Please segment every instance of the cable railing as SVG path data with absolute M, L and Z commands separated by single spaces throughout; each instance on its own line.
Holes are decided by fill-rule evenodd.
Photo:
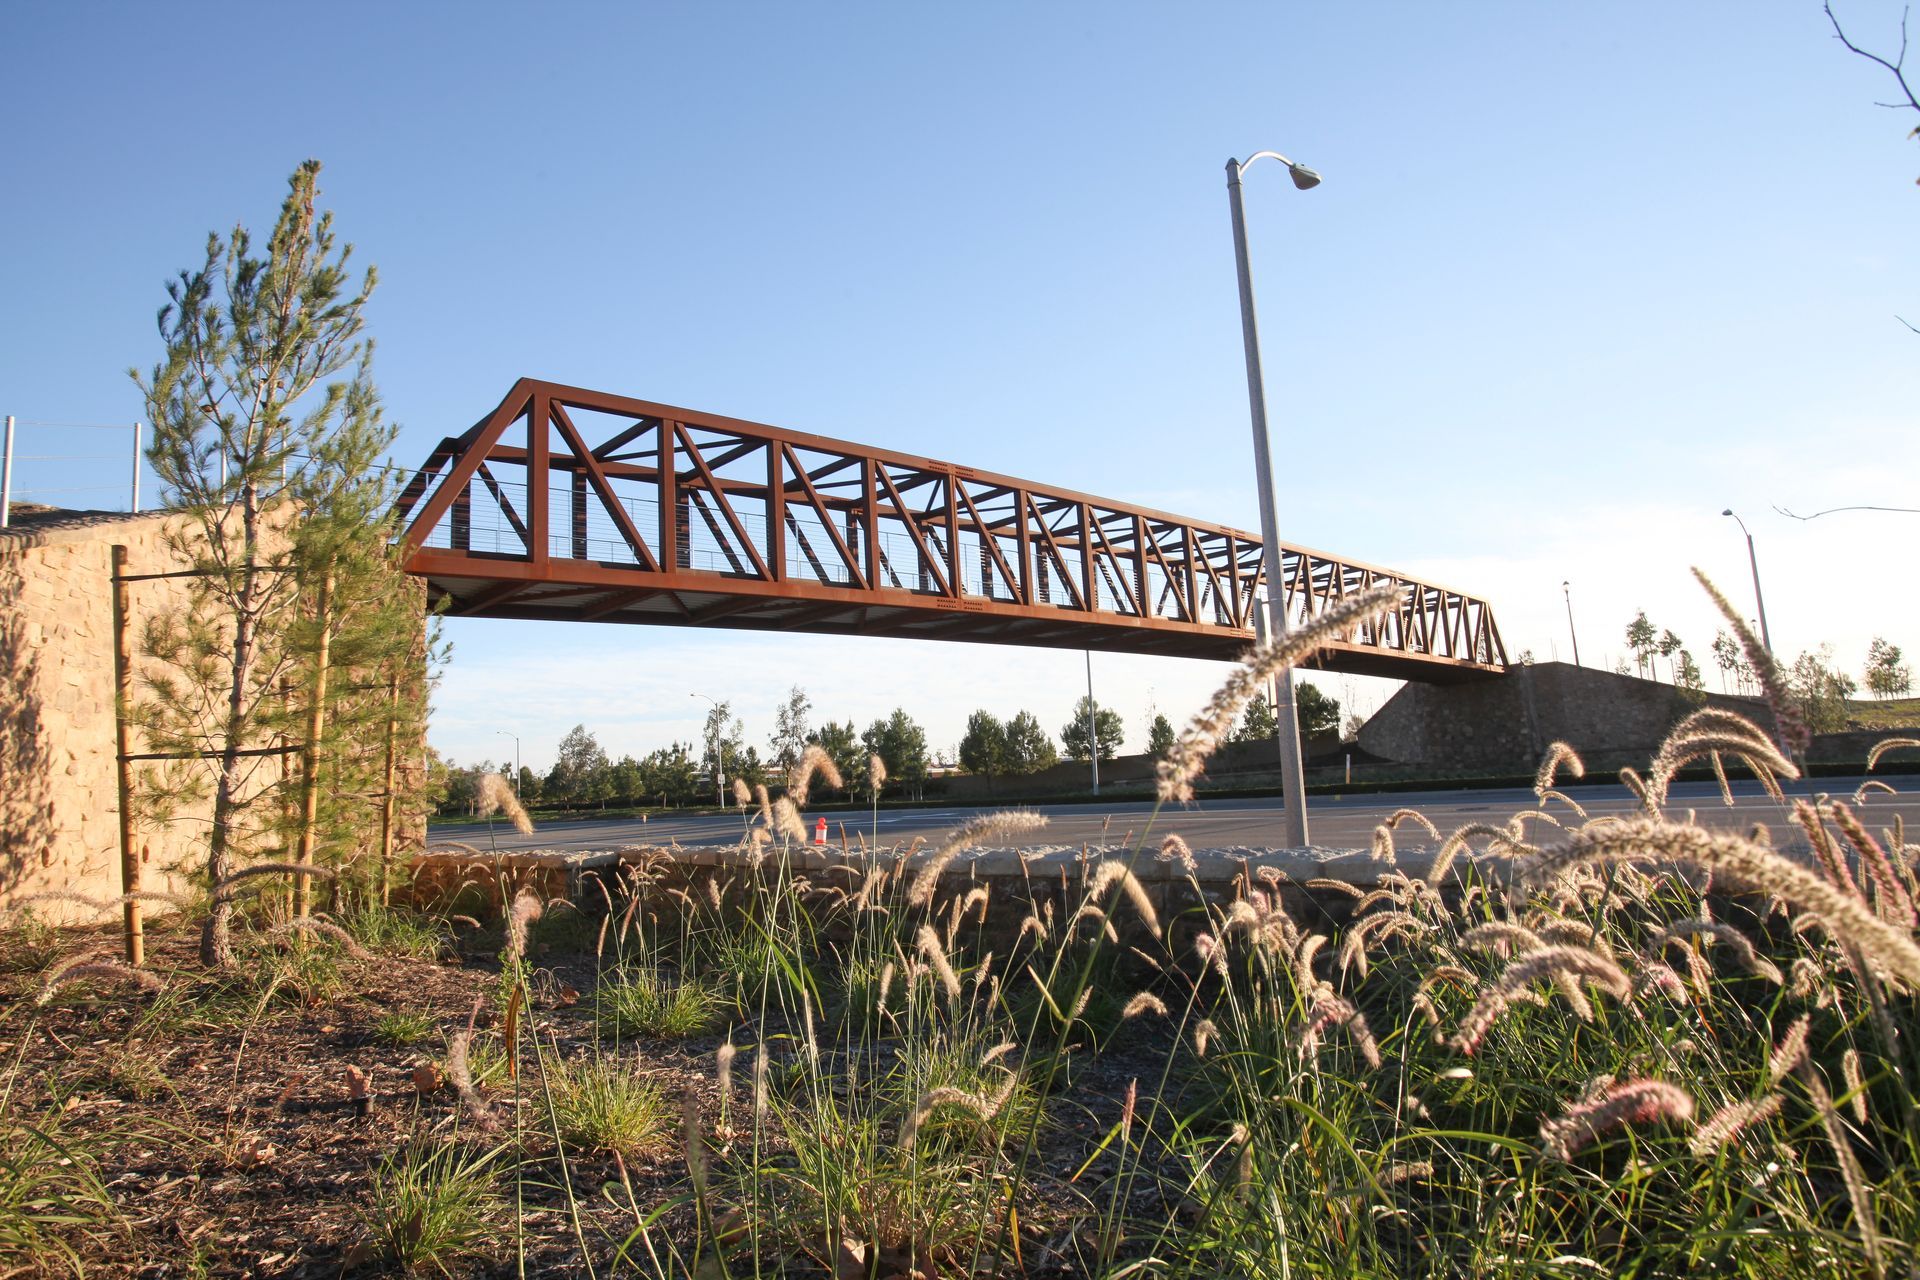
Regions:
M 143 423 L 107 424 L 24 419 L 9 415 L 5 416 L 4 443 L 0 447 L 0 528 L 10 527 L 13 507 L 17 500 L 55 497 L 67 499 L 76 494 L 126 494 L 127 511 L 138 512 L 141 508 L 142 452 Z M 128 452 L 72 452 L 76 432 L 128 432 L 131 446 Z M 117 459 L 125 460 L 128 480 L 120 484 L 92 478 L 85 483 L 66 483 L 80 467 L 89 467 L 99 474 L 100 464 Z M 48 476 L 53 483 L 17 484 L 19 464 L 31 464 L 35 473 Z M 16 436 L 31 430 L 35 453 L 16 453 Z

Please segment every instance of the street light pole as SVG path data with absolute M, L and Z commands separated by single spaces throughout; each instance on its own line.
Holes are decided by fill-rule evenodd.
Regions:
M 1576 667 L 1581 665 L 1578 649 L 1577 636 L 1577 631 L 1575 630 L 1570 600 L 1570 582 L 1563 579 L 1563 595 L 1565 596 L 1570 635 L 1572 642 Z
M 1286 637 L 1286 596 L 1280 550 L 1262 366 L 1246 236 L 1241 182 L 1242 162 L 1230 158 L 1226 166 L 1244 344 L 1263 542 L 1263 562 L 1267 582 L 1268 635 L 1276 642 Z M 1289 847 L 1305 847 L 1309 840 L 1292 669 L 1280 670 L 1276 679 L 1276 701 L 1286 842 Z M 1295 187 L 1304 191 L 1320 183 L 1320 175 L 1271 151 L 1261 151 L 1248 158 L 1246 165 L 1268 156 L 1287 166 Z
M 720 704 L 709 696 L 701 693 L 692 693 L 688 696 L 705 699 L 713 705 L 715 713 L 712 737 L 712 744 L 716 761 L 716 771 L 715 775 L 717 804 L 720 808 L 725 808 L 725 782 L 724 741 L 721 735 L 721 727 L 719 715 Z
M 1744 524 L 1743 520 L 1730 508 L 1723 510 L 1723 516 L 1731 516 L 1739 524 L 1746 539 L 1763 643 L 1770 656 L 1773 652 L 1767 621 L 1754 547 L 1753 537 Z
M 515 800 L 521 800 L 521 746 L 519 736 L 511 731 L 497 730 L 497 734 L 512 737 L 515 743 L 515 765 L 513 781 Z

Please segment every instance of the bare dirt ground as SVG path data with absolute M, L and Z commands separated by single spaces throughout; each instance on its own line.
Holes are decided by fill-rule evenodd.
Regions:
M 451 1087 L 420 1093 L 414 1067 L 445 1058 L 446 1039 L 464 1028 L 497 1029 L 498 933 L 474 936 L 432 958 L 337 959 L 306 992 L 289 983 L 263 984 L 258 972 L 212 977 L 198 963 L 196 932 L 163 923 L 148 933 L 148 965 L 167 982 L 161 993 L 76 981 L 40 1007 L 41 961 L 89 949 L 112 955 L 117 937 L 109 930 L 64 930 L 33 955 L 8 954 L 0 980 L 0 1061 L 6 1068 L 5 1119 L 51 1134 L 94 1157 L 114 1209 L 100 1221 L 55 1232 L 75 1256 L 1 1254 L 0 1277 L 24 1275 L 333 1277 L 384 1274 L 390 1268 L 368 1248 L 371 1179 L 380 1162 L 416 1139 L 447 1136 L 463 1122 L 461 1102 Z M 498 1188 L 521 1209 L 501 1223 L 484 1260 L 454 1270 L 458 1276 L 579 1275 L 582 1239 L 599 1270 L 635 1222 L 614 1160 L 577 1154 L 560 1165 L 528 1099 L 521 1114 L 523 1174 Z M 1045 1106 L 1049 1117 L 1020 1215 L 1029 1265 L 1074 1227 L 1075 1207 L 1098 1195 L 1110 1158 L 1095 1155 L 1131 1080 L 1153 1087 L 1167 1048 L 1131 1032 L 1097 1056 L 1085 1054 Z M 596 1035 L 587 1002 L 568 991 L 591 993 L 595 966 L 588 951 L 530 951 L 546 992 L 522 1028 L 563 1057 L 587 1051 Z M 727 1158 L 726 1133 L 714 1133 L 718 1106 L 714 1054 L 726 1032 L 623 1046 L 639 1070 L 676 1098 L 693 1091 L 718 1160 Z M 685 1157 L 677 1141 L 625 1161 L 626 1178 L 643 1209 L 684 1198 L 689 1190 Z M 414 1044 L 394 1043 L 390 1015 L 423 1014 L 430 1024 Z M 513 1131 L 510 1084 L 484 1088 Z M 657 1230 L 687 1231 L 691 1209 L 671 1209 Z M 368 1100 L 350 1098 L 352 1069 L 365 1073 Z M 577 1228 L 562 1186 L 570 1179 L 581 1214 Z M 736 1042 L 757 1038 L 750 1026 L 733 1032 Z

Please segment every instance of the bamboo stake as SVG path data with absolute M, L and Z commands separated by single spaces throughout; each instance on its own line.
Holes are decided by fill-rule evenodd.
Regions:
M 139 967 L 144 961 L 144 928 L 141 902 L 134 896 L 142 889 L 142 872 L 139 854 L 135 848 L 132 806 L 132 764 L 129 751 L 132 690 L 129 591 L 125 576 L 129 555 L 126 545 L 113 545 L 111 551 L 113 585 L 112 598 L 114 635 L 116 757 L 122 894 L 126 895 L 123 908 L 124 951 L 128 964 Z
M 394 843 L 395 795 L 397 726 L 397 707 L 399 695 L 399 676 L 397 669 L 390 674 L 388 690 L 389 702 L 385 738 L 384 779 L 381 819 L 380 899 L 383 907 L 390 905 L 391 871 Z
M 330 641 L 329 615 L 335 579 L 331 569 L 322 581 L 316 607 L 319 634 L 305 744 L 303 748 L 302 813 L 297 862 L 310 865 L 314 859 L 316 835 L 320 742 L 324 727 L 328 677 Z M 299 876 L 295 892 L 294 916 L 303 918 L 311 913 L 311 876 Z

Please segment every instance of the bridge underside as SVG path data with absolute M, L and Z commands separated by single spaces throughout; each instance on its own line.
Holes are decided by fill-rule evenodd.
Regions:
M 522 379 L 498 408 L 462 436 L 445 439 L 401 496 L 410 568 L 453 615 L 933 639 L 1233 659 L 1253 641 L 1256 598 L 1264 589 L 1260 541 L 1238 530 L 925 459 L 628 398 Z M 1317 664 L 1329 670 L 1445 683 L 1504 670 L 1505 653 L 1485 602 L 1378 568 L 1291 546 L 1282 552 L 1289 626 L 1297 625 L 1349 594 L 1388 581 L 1406 590 L 1399 613 L 1323 649 Z

